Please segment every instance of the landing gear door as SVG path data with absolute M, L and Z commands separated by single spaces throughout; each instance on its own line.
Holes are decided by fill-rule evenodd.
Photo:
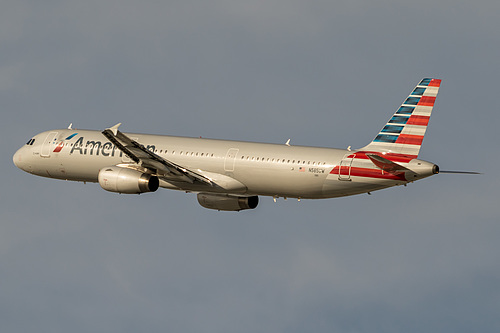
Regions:
M 40 156 L 43 157 L 50 157 L 50 154 L 53 149 L 58 133 L 59 132 L 50 132 L 45 139 L 45 140 L 42 146 Z
M 339 167 L 339 180 L 345 180 L 350 181 L 351 179 L 351 168 L 353 160 L 355 156 L 355 154 L 346 154 L 341 161 Z

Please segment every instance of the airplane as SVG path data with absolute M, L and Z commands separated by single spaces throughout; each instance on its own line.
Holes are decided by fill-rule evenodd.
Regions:
M 269 196 L 274 198 L 321 199 L 354 195 L 410 183 L 440 173 L 439 167 L 433 163 L 418 159 L 420 149 L 441 83 L 441 79 L 423 78 L 376 136 L 371 143 L 358 150 L 299 146 L 290 145 L 290 139 L 284 144 L 276 144 L 131 133 L 124 133 L 119 130 L 120 123 L 102 131 L 73 129 L 71 123 L 68 128 L 46 131 L 34 136 L 13 155 L 13 162 L 18 168 L 35 175 L 57 179 L 84 182 L 98 182 L 103 189 L 112 192 L 130 194 L 138 194 L 157 191 L 158 187 L 196 193 L 198 201 L 202 207 L 223 211 L 237 211 L 256 208 L 259 202 L 259 196 Z M 450 171 L 448 173 L 476 173 Z

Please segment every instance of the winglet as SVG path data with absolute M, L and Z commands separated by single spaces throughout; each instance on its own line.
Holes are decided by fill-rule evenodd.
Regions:
M 117 124 L 109 128 L 106 128 L 111 131 L 112 131 L 112 133 L 116 136 L 118 131 L 118 127 L 122 124 L 120 123 Z

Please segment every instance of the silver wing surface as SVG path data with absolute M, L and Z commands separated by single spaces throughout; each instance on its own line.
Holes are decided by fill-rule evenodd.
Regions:
M 118 130 L 118 127 L 122 124 L 120 123 L 103 131 L 102 134 L 114 144 L 121 151 L 137 164 L 147 169 L 152 173 L 166 180 L 180 182 L 185 182 L 193 184 L 196 182 L 202 183 L 213 187 L 215 184 L 211 179 L 197 172 L 190 170 L 170 161 L 165 159 L 151 151 L 147 149 L 141 144 L 130 138 Z

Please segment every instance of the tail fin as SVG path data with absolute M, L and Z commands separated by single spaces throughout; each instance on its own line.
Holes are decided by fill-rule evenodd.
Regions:
M 424 78 L 410 94 L 393 116 L 383 128 L 372 142 L 359 150 L 365 151 L 380 152 L 405 155 L 415 158 L 418 156 L 419 152 L 439 88 L 441 83 L 441 79 Z

